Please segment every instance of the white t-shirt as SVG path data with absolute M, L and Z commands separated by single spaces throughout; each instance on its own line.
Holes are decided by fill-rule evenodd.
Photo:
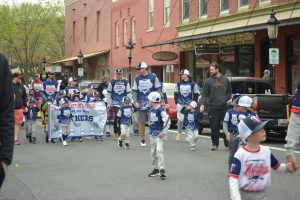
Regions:
M 252 191 L 263 191 L 270 187 L 271 183 L 271 175 L 270 171 L 272 167 L 275 171 L 281 165 L 278 161 L 272 154 L 268 147 L 260 146 L 259 151 L 253 151 L 249 150 L 246 146 L 242 146 L 236 153 L 231 167 L 229 176 L 238 179 L 239 190 Z

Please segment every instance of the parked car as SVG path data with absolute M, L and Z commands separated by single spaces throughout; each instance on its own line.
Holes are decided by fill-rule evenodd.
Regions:
M 247 95 L 253 98 L 253 109 L 257 114 L 262 121 L 270 121 L 265 128 L 267 132 L 267 136 L 271 136 L 274 137 L 275 135 L 280 138 L 284 138 L 285 137 L 289 119 L 290 105 L 290 100 L 292 96 L 285 94 L 276 94 L 271 81 L 266 79 L 253 77 L 228 77 L 229 81 L 231 82 L 232 90 L 232 94 L 236 94 Z M 209 126 L 208 117 L 205 110 L 204 116 L 201 122 L 205 126 Z
M 175 102 L 174 97 L 174 92 L 176 84 L 177 83 L 163 83 L 166 90 L 169 105 L 169 109 L 167 111 L 168 115 L 169 114 L 171 121 L 171 127 L 174 128 L 176 126 L 177 122 L 177 111 Z

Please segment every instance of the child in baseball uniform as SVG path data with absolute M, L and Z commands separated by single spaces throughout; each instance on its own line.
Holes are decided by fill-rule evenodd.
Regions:
M 58 117 L 58 121 L 60 129 L 60 133 L 62 134 L 62 142 L 63 146 L 67 146 L 68 145 L 66 140 L 68 136 L 70 133 L 70 124 L 72 120 L 72 116 L 71 109 L 69 105 L 69 101 L 67 98 L 63 98 L 62 100 L 61 98 L 60 104 L 61 106 L 59 110 L 60 110 L 60 114 Z
M 240 121 L 238 125 L 238 130 L 243 140 L 247 140 L 247 144 L 239 149 L 234 156 L 229 175 L 229 182 L 231 198 L 233 200 L 267 200 L 266 191 L 271 185 L 271 168 L 281 173 L 292 172 L 293 168 L 291 163 L 284 164 L 279 162 L 278 161 L 271 152 L 269 148 L 261 145 L 259 143 L 265 141 L 266 137 L 266 133 L 264 127 L 269 121 L 262 121 L 256 116 L 249 116 Z
M 148 123 L 149 127 L 149 131 L 151 151 L 152 159 L 153 159 L 152 164 L 154 168 L 152 172 L 148 174 L 149 177 L 160 176 L 162 180 L 163 179 L 167 177 L 165 169 L 164 157 L 163 152 L 164 141 L 166 140 L 167 131 L 170 125 L 170 119 L 168 115 L 164 110 L 161 105 L 161 97 L 160 93 L 156 92 L 151 92 L 148 97 L 150 106 L 151 106 L 148 115 L 149 122 Z
M 37 115 L 38 115 L 39 110 L 38 106 L 38 102 L 33 98 L 32 98 L 28 100 L 27 106 L 28 110 L 26 114 L 26 122 L 25 120 L 26 128 L 26 138 L 30 139 L 29 140 L 30 143 L 31 141 L 34 145 L 36 142 L 36 121 L 38 117 Z
M 240 140 L 241 142 L 238 132 L 238 123 L 243 119 L 249 116 L 256 116 L 256 112 L 255 114 L 251 109 L 253 101 L 252 100 L 249 96 L 241 96 L 237 98 L 237 100 L 232 103 L 233 107 L 226 112 L 223 122 L 223 130 L 225 134 L 228 141 L 229 150 L 228 169 L 230 169 L 234 155 L 238 149 L 240 145 Z
M 124 97 L 123 100 L 123 104 L 120 108 L 117 114 L 117 126 L 121 128 L 121 133 L 118 139 L 118 146 L 121 147 L 123 146 L 123 140 L 125 143 L 125 148 L 128 149 L 130 148 L 129 144 L 130 140 L 130 134 L 132 130 L 132 116 L 134 109 L 134 108 L 129 97 Z
M 195 149 L 196 143 L 199 138 L 198 130 L 200 114 L 201 115 L 203 114 L 199 112 L 198 113 L 197 104 L 195 101 L 191 101 L 191 102 L 182 108 L 180 112 L 184 115 L 183 126 L 184 126 L 187 133 L 187 137 L 189 141 L 190 145 L 190 149 L 191 151 L 195 151 Z

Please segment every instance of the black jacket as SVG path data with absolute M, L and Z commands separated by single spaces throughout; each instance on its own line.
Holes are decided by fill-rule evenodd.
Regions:
M 0 108 L 0 160 L 8 165 L 12 162 L 13 149 L 14 135 L 14 96 L 12 88 L 12 75 L 9 69 L 7 60 L 4 55 L 0 54 Z
M 27 107 L 26 101 L 27 97 L 26 91 L 25 87 L 21 84 L 17 83 L 17 84 L 12 83 L 14 84 L 12 84 L 14 96 L 14 109 L 19 109 Z

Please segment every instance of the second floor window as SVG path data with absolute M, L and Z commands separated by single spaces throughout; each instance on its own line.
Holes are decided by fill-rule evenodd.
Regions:
M 148 28 L 151 29 L 153 28 L 154 20 L 154 0 L 148 0 L 148 7 L 149 5 L 148 13 L 149 17 L 147 18 L 149 18 L 148 21 Z
M 169 25 L 170 21 L 170 0 L 164 0 L 164 25 Z
M 127 45 L 128 38 L 127 37 L 127 31 L 128 33 L 127 24 L 127 20 L 124 20 L 123 23 L 124 32 L 123 33 L 123 44 L 126 45 Z
M 220 9 L 221 13 L 223 11 L 228 11 L 229 9 L 229 0 L 220 0 Z
M 116 39 L 116 47 L 119 47 L 120 43 L 120 36 L 119 23 L 116 23 L 116 28 L 115 26 L 116 35 L 115 33 Z
M 200 3 L 200 5 L 199 5 L 200 7 L 200 16 L 207 16 L 207 0 L 200 0 L 199 4 Z
M 182 5 L 183 3 L 182 8 L 182 20 L 188 19 L 189 17 L 189 0 L 182 0 Z
M 132 38 L 131 38 L 133 43 L 136 43 L 136 20 L 134 16 L 132 19 L 132 24 L 131 22 L 132 26 Z

